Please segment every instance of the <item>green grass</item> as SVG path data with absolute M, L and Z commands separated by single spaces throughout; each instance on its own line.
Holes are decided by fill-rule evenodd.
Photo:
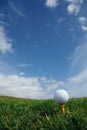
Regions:
M 52 100 L 40 100 L 22 99 L 18 98 L 6 97 L 1 96 L 0 99 L 0 130 L 87 130 L 87 98 L 84 98 L 72 99 L 67 102 L 65 106 L 65 112 L 63 113 L 61 112 L 60 105 L 56 103 Z

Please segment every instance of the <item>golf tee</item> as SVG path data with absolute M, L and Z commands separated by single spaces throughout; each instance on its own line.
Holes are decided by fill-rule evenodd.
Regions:
M 64 104 L 62 104 L 61 107 L 62 113 L 64 113 Z

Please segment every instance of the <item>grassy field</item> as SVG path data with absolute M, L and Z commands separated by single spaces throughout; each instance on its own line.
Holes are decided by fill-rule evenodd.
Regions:
M 40 100 L 22 99 L 9 97 L 5 97 L 1 96 L 0 99 L 0 130 L 87 130 L 87 98 L 72 99 L 67 102 L 65 106 L 65 112 L 63 113 L 61 112 L 60 105 L 56 103 L 52 100 Z

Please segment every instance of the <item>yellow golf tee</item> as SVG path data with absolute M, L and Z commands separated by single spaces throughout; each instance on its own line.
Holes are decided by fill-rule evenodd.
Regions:
M 61 107 L 62 112 L 63 114 L 65 109 L 64 108 L 64 104 L 62 104 Z

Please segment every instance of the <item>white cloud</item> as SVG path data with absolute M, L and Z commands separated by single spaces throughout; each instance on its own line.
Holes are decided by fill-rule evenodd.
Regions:
M 86 17 L 79 17 L 78 19 L 80 23 L 84 25 L 87 21 Z
M 13 52 L 12 43 L 11 39 L 8 38 L 6 34 L 6 32 L 3 26 L 0 26 L 0 52 L 2 53 Z
M 77 15 L 81 9 L 81 6 L 83 2 L 83 0 L 64 0 L 67 1 L 69 3 L 67 7 L 67 9 L 69 13 L 69 14 L 73 14 Z
M 53 96 L 54 90 L 58 88 L 59 86 L 63 84 L 63 82 L 54 80 L 50 80 L 44 77 L 39 78 L 37 77 L 28 77 L 21 75 L 22 76 L 18 75 L 10 75 L 0 74 L 0 95 L 5 95 L 18 97 L 31 98 L 40 99 L 53 98 Z
M 87 31 L 87 26 L 83 25 L 81 27 L 83 31 Z
M 26 74 L 24 72 L 20 72 L 19 75 L 20 76 L 24 76 Z
M 69 78 L 64 84 L 64 82 L 51 79 L 47 79 L 46 77 L 27 77 L 23 74 L 25 73 L 21 73 L 17 75 L 18 74 L 9 74 L 11 75 L 0 74 L 0 95 L 11 96 L 26 98 L 39 99 L 44 99 L 53 98 L 53 97 L 55 90 L 59 89 L 63 89 L 67 90 L 70 96 L 70 98 L 75 97 L 83 97 L 87 96 L 87 68 L 85 69 L 78 74 L 74 76 Z
M 75 13 L 77 15 L 80 10 L 80 6 L 79 5 L 71 4 L 67 7 L 69 13 L 71 14 Z
M 50 8 L 55 8 L 58 4 L 58 0 L 46 0 L 45 5 Z
M 74 3 L 83 3 L 83 0 L 66 0 L 66 1 Z
M 36 94 L 39 93 L 40 89 L 41 90 L 39 86 L 39 83 L 37 78 L 31 78 L 21 77 L 17 75 L 12 75 L 6 76 L 1 74 L 0 77 L 1 81 L 2 79 L 0 86 L 0 94 L 3 95 L 15 96 L 22 97 L 31 97 L 33 98 L 34 96 L 38 96 L 36 95 L 35 94 L 36 91 Z
M 87 31 L 87 18 L 85 17 L 79 17 L 78 20 L 81 25 L 81 28 L 83 31 Z
M 65 83 L 61 81 L 51 80 L 53 79 L 48 79 L 45 77 L 27 77 L 23 75 L 19 75 L 15 74 L 14 76 L 14 74 L 10 75 L 0 74 L 0 95 L 10 96 L 26 98 L 37 99 L 46 99 L 53 98 L 55 90 L 60 89 L 64 89 L 68 91 L 70 98 L 75 97 L 83 97 L 87 96 L 87 67 L 85 70 L 74 76 L 69 78 Z

